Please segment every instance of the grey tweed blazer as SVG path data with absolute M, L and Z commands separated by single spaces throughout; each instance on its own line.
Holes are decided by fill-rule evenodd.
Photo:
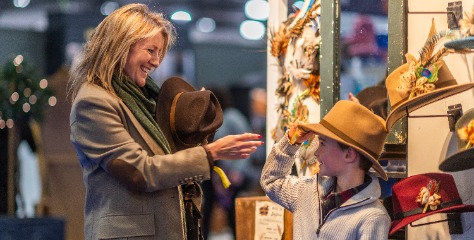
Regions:
M 85 239 L 123 239 L 127 238 L 140 239 L 186 239 L 185 229 L 183 197 L 180 190 L 180 185 L 194 181 L 206 180 L 210 178 L 210 168 L 205 151 L 202 147 L 196 147 L 180 151 L 174 154 L 164 155 L 163 151 L 145 130 L 122 101 L 101 88 L 86 82 L 79 91 L 72 105 L 70 117 L 71 140 L 75 148 L 83 173 L 83 180 L 86 187 L 85 216 Z M 200 197 L 195 202 L 200 207 Z

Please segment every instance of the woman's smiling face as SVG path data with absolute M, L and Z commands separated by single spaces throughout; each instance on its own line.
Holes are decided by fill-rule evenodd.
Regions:
M 144 87 L 148 74 L 154 70 L 158 67 L 162 60 L 163 48 L 164 42 L 162 34 L 158 34 L 153 37 L 140 40 L 131 46 L 129 52 L 125 66 L 123 72 L 134 82 L 140 87 Z

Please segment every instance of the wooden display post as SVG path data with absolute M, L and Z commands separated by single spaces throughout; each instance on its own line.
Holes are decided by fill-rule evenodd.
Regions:
M 255 197 L 244 197 L 236 198 L 236 240 L 250 240 L 255 239 L 255 221 L 256 201 L 265 201 L 272 202 L 268 197 L 264 196 L 259 196 Z M 282 240 L 293 240 L 293 222 L 292 213 L 285 209 L 284 212 L 284 230 Z

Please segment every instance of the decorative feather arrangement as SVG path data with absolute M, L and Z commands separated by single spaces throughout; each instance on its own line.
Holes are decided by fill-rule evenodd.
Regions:
M 397 88 L 397 91 L 404 95 L 408 95 L 409 99 L 425 93 L 433 91 L 437 87 L 433 84 L 438 80 L 438 70 L 443 66 L 441 61 L 443 57 L 453 52 L 443 46 L 436 51 L 436 48 L 441 40 L 445 38 L 453 38 L 454 34 L 448 30 L 437 32 L 433 18 L 428 37 L 424 45 L 419 52 L 420 58 L 419 60 L 409 53 L 405 55 L 409 66 L 408 71 L 404 73 L 400 76 L 400 84 Z
M 472 12 L 464 12 L 464 18 L 459 21 L 459 25 L 461 33 L 464 36 L 474 36 L 474 5 L 471 11 Z

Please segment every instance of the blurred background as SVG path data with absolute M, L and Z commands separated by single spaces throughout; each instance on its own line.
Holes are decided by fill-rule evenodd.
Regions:
M 84 193 L 81 169 L 69 140 L 69 104 L 66 94 L 68 71 L 73 64 L 75 56 L 81 53 L 82 46 L 97 24 L 106 16 L 119 7 L 132 2 L 127 0 L 108 1 L 94 0 L 0 0 L 0 216 L 0 239 L 11 239 L 4 236 L 23 236 L 18 225 L 34 228 L 43 234 L 52 234 L 49 239 L 83 239 L 83 215 Z M 252 131 L 265 134 L 265 110 L 274 108 L 266 104 L 266 93 L 267 57 L 267 23 L 269 2 L 265 0 L 138 0 L 134 2 L 147 4 L 151 9 L 161 12 L 176 25 L 178 41 L 152 76 L 160 84 L 170 76 L 180 75 L 196 88 L 205 87 L 225 91 L 229 107 L 241 113 L 241 121 Z M 349 92 L 356 94 L 365 88 L 381 83 L 386 74 L 387 34 L 387 0 L 340 0 L 341 12 L 341 84 L 340 99 L 347 99 Z M 248 159 L 246 167 L 238 166 L 235 170 L 236 183 L 241 173 L 243 179 L 241 188 L 232 193 L 233 197 L 263 195 L 258 184 L 258 178 L 267 154 L 263 151 Z M 230 195 L 218 190 L 209 225 L 209 239 L 234 239 L 227 201 L 223 196 Z M 288 12 L 293 13 L 303 5 L 303 1 L 288 0 Z M 252 169 L 246 176 L 241 169 Z

